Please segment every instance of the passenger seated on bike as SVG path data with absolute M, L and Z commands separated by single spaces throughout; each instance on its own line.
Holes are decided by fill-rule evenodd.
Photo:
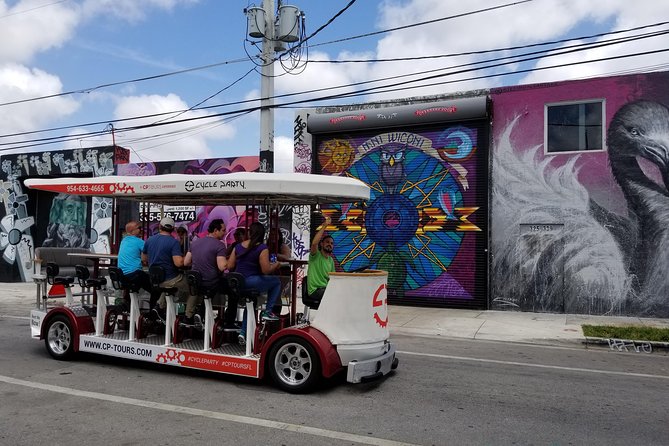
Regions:
M 142 253 L 144 246 L 144 241 L 141 237 L 142 231 L 142 227 L 140 223 L 134 220 L 128 222 L 125 226 L 125 235 L 122 240 L 119 247 L 117 265 L 123 274 L 124 286 L 129 286 L 136 285 L 140 288 L 145 290 L 151 294 L 150 303 L 151 307 L 154 307 L 159 297 L 159 293 L 154 292 L 151 283 L 149 275 L 143 270 Z M 127 306 L 127 296 L 124 297 Z
M 246 228 L 238 227 L 234 232 L 233 237 L 234 235 L 234 242 L 227 247 L 226 252 L 226 258 L 229 259 L 232 252 L 237 245 L 244 241 L 247 237 L 247 233 Z
M 283 232 L 279 229 L 274 233 L 270 235 L 267 241 L 268 246 L 272 253 L 276 252 L 276 257 L 278 261 L 283 262 L 290 260 L 291 256 L 290 248 L 285 242 Z
M 307 291 L 311 299 L 319 301 L 322 299 L 326 287 L 329 280 L 329 273 L 335 271 L 334 259 L 332 255 L 334 244 L 333 238 L 328 235 L 324 236 L 325 229 L 331 222 L 330 216 L 325 216 L 325 220 L 314 237 L 310 247 L 310 252 L 308 260 L 307 281 Z
M 189 295 L 189 287 L 186 279 L 179 269 L 184 266 L 183 262 L 184 258 L 181 254 L 181 248 L 178 242 L 172 235 L 175 226 L 173 218 L 165 217 L 160 221 L 159 232 L 151 237 L 145 242 L 142 256 L 143 261 L 148 262 L 149 267 L 156 265 L 161 266 L 165 272 L 165 281 L 158 285 L 163 288 L 169 288 L 174 287 L 178 288 L 177 295 L 179 299 L 184 298 Z M 166 301 L 162 294 L 158 300 L 158 306 L 162 312 L 166 307 Z M 186 313 L 186 316 L 192 321 L 193 314 Z
M 228 268 L 237 272 L 244 276 L 246 287 L 255 289 L 261 292 L 267 292 L 268 297 L 265 311 L 260 314 L 264 320 L 278 320 L 278 316 L 272 311 L 275 305 L 280 303 L 281 282 L 278 276 L 272 275 L 281 265 L 277 262 L 270 262 L 268 246 L 263 242 L 265 235 L 265 228 L 261 223 L 255 222 L 250 225 L 249 238 L 236 246 L 228 261 Z M 240 343 L 245 342 L 246 318 L 246 312 L 239 337 Z
M 226 281 L 222 279 L 222 273 L 227 269 L 226 248 L 222 240 L 226 232 L 226 228 L 222 219 L 214 219 L 209 223 L 207 236 L 193 240 L 190 246 L 190 250 L 183 259 L 186 266 L 191 265 L 192 270 L 201 273 L 202 287 L 208 289 L 216 289 L 228 295 L 228 306 L 225 312 L 224 321 L 224 328 L 236 328 L 235 323 L 237 311 L 237 296 L 229 292 Z M 194 314 L 196 306 L 202 304 L 202 296 L 189 296 L 186 307 L 186 314 Z

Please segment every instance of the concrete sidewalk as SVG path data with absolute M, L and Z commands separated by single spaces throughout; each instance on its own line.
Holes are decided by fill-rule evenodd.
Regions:
M 390 316 L 391 332 L 399 334 L 437 336 L 472 339 L 560 345 L 565 343 L 580 344 L 586 342 L 581 328 L 581 324 L 602 325 L 642 325 L 669 328 L 669 319 L 645 319 L 634 317 L 597 316 L 503 311 L 490 311 L 424 308 L 400 306 L 391 306 L 389 310 Z
M 508 311 L 485 311 L 429 308 L 392 305 L 389 309 L 389 323 L 391 334 L 399 334 L 425 336 L 440 336 L 446 338 L 459 338 L 559 345 L 567 343 L 578 345 L 585 341 L 581 328 L 581 324 L 632 325 L 645 325 L 669 328 L 669 319 L 645 319 L 633 317 L 621 317 L 512 312 Z M 0 283 L 0 316 L 28 317 L 31 309 L 35 307 L 36 295 L 36 285 L 31 283 Z

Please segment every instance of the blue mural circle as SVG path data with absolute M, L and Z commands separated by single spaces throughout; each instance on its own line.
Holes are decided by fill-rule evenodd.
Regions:
M 446 271 L 459 251 L 464 234 L 455 230 L 459 221 L 458 208 L 464 206 L 462 188 L 456 177 L 457 173 L 449 164 L 424 151 L 405 146 L 400 148 L 394 146 L 386 148 L 382 147 L 365 155 L 350 166 L 347 175 L 357 178 L 369 185 L 371 190 L 370 199 L 365 210 L 364 227 L 348 226 L 346 230 L 338 230 L 331 233 L 335 241 L 334 255 L 345 271 L 349 271 L 363 266 L 384 269 L 389 272 L 388 282 L 396 289 L 412 290 L 428 285 Z M 342 221 L 347 220 L 347 209 L 340 207 Z
M 389 194 L 379 196 L 367 207 L 366 220 L 367 232 L 370 238 L 385 248 L 390 248 L 403 245 L 409 242 L 414 235 L 418 226 L 418 212 L 414 204 L 407 198 L 401 195 Z

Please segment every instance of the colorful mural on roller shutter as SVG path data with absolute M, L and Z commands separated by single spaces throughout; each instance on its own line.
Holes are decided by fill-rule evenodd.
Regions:
M 335 242 L 334 254 L 339 267 L 346 272 L 366 266 L 388 271 L 389 298 L 406 302 L 437 304 L 457 300 L 466 306 L 479 298 L 485 300 L 485 280 L 485 261 L 481 261 L 484 271 L 476 263 L 476 252 L 485 246 L 486 200 L 485 183 L 478 185 L 482 159 L 485 167 L 487 147 L 480 148 L 480 126 L 457 125 L 416 132 L 397 130 L 379 131 L 375 133 L 357 133 L 353 136 L 319 137 L 317 141 L 317 172 L 328 175 L 345 175 L 360 179 L 371 187 L 371 199 L 365 204 L 341 205 L 323 210 L 332 217 L 332 224 L 328 229 Z

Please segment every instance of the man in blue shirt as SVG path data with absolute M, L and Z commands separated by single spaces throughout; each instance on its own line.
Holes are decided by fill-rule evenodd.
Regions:
M 159 228 L 159 233 L 152 236 L 145 242 L 142 254 L 142 260 L 147 263 L 151 267 L 155 265 L 163 267 L 165 274 L 165 281 L 160 284 L 161 288 L 178 287 L 177 296 L 178 300 L 183 300 L 189 295 L 189 291 L 187 281 L 185 277 L 178 268 L 184 267 L 184 258 L 181 252 L 181 248 L 178 242 L 172 235 L 175 225 L 174 220 L 169 217 L 165 217 L 160 221 Z M 165 298 L 161 294 L 158 304 L 162 311 L 166 308 Z
M 155 304 L 160 296 L 154 292 L 152 288 L 149 275 L 142 269 L 142 253 L 144 246 L 144 242 L 141 237 L 142 227 L 140 223 L 136 221 L 129 221 L 125 227 L 126 234 L 120 244 L 117 263 L 123 274 L 124 281 L 128 284 L 137 285 L 151 294 L 150 304 L 152 308 Z

